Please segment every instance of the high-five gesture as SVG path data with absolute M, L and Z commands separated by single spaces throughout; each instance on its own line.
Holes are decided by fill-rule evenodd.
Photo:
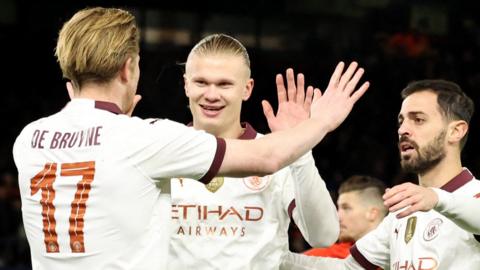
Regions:
M 354 62 L 351 63 L 345 72 L 344 71 L 345 64 L 340 61 L 331 77 L 327 88 L 323 94 L 316 88 L 314 92 L 314 96 L 311 107 L 311 118 L 320 120 L 328 125 L 328 131 L 331 131 L 338 127 L 346 118 L 359 98 L 366 92 L 369 87 L 369 82 L 365 82 L 357 90 L 356 87 L 364 72 L 364 68 L 358 68 L 358 63 Z
M 290 68 L 286 70 L 287 89 L 286 90 L 282 74 L 277 74 L 276 79 L 278 102 L 278 109 L 276 115 L 275 115 L 272 107 L 268 101 L 262 101 L 263 110 L 269 126 L 272 132 L 287 129 L 293 127 L 297 124 L 309 118 L 314 89 L 312 86 L 308 86 L 305 94 L 304 88 L 305 82 L 304 75 L 300 73 L 297 76 L 297 81 L 295 85 L 295 78 L 293 69 Z

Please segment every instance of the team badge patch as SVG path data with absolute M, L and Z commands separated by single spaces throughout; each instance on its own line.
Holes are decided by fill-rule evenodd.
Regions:
M 259 191 L 265 189 L 268 185 L 270 181 L 270 176 L 261 177 L 257 176 L 251 176 L 253 177 L 248 177 L 243 179 L 244 184 L 250 189 L 254 191 Z
M 408 243 L 413 237 L 415 232 L 417 220 L 417 217 L 415 216 L 412 217 L 408 218 L 406 228 L 404 237 L 405 243 L 409 244 Z
M 427 226 L 424 232 L 423 237 L 425 241 L 430 241 L 437 237 L 439 233 L 440 226 L 442 225 L 443 221 L 443 220 L 439 218 L 435 218 L 437 219 L 432 220 Z
M 214 177 L 209 183 L 204 186 L 211 192 L 214 193 L 220 189 L 223 186 L 224 182 L 224 177 Z

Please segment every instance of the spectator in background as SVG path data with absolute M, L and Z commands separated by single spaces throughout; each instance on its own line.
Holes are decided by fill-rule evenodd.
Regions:
M 386 215 L 388 211 L 384 205 L 382 195 L 384 194 L 386 187 L 382 181 L 376 178 L 364 175 L 353 175 L 340 185 L 339 194 L 337 202 L 340 225 L 340 233 L 338 242 L 327 248 L 314 248 L 305 252 L 306 255 L 314 256 L 340 258 L 346 258 L 350 253 L 350 248 L 357 240 L 370 231 L 376 228 Z

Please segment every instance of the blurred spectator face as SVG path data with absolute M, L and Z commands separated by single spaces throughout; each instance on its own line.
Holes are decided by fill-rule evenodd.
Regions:
M 363 204 L 360 196 L 358 191 L 351 191 L 340 194 L 337 201 L 339 218 L 340 224 L 340 229 L 339 242 L 354 242 L 368 232 L 369 230 L 368 224 L 370 223 L 368 220 L 368 208 Z

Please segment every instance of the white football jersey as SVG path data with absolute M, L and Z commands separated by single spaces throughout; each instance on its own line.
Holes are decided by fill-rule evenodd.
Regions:
M 158 202 L 161 190 L 155 186 L 159 181 L 181 176 L 209 181 L 218 171 L 225 152 L 225 142 L 211 135 L 168 120 L 144 120 L 119 114 L 120 110 L 115 104 L 85 99 L 73 99 L 61 112 L 28 124 L 18 137 L 13 148 L 14 159 L 19 173 L 19 184 L 21 193 L 23 220 L 31 251 L 33 269 L 103 269 L 165 269 L 168 252 L 169 230 L 169 219 L 165 219 L 165 211 Z
M 471 270 L 480 269 L 480 243 L 473 234 L 461 228 L 452 221 L 437 211 L 433 210 L 426 212 L 417 212 L 409 216 L 399 219 L 395 218 L 395 213 L 389 214 L 379 226 L 379 227 L 357 241 L 351 252 L 356 261 L 366 269 L 376 269 L 376 266 L 386 269 L 399 270 L 434 270 L 467 269 Z M 455 194 L 471 198 L 480 195 L 480 181 L 474 178 L 468 170 L 464 169 L 461 173 L 445 185 L 441 189 Z M 471 215 L 478 215 L 480 212 L 472 212 Z
M 207 185 L 188 179 L 173 179 L 171 183 L 172 191 L 172 234 L 170 250 L 169 270 L 186 269 L 278 269 L 282 255 L 288 250 L 288 230 L 291 214 L 295 206 L 294 199 L 294 187 L 290 171 L 287 167 L 274 174 L 263 177 L 230 178 L 216 177 Z M 253 139 L 258 135 L 250 125 L 246 124 L 244 133 L 239 139 Z

